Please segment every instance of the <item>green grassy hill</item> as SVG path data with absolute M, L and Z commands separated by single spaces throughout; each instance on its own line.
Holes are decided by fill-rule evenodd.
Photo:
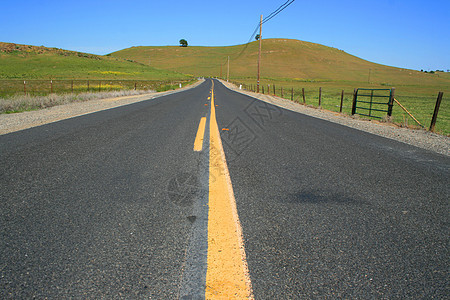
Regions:
M 300 81 L 334 81 L 367 82 L 370 69 L 370 82 L 386 85 L 407 84 L 420 84 L 433 85 L 450 84 L 450 74 L 428 74 L 417 71 L 386 66 L 367 61 L 337 49 L 304 41 L 285 39 L 268 39 L 263 41 L 261 76 L 267 79 L 288 79 Z M 230 77 L 234 79 L 255 78 L 257 70 L 258 42 L 254 41 L 250 44 L 225 47 L 184 47 L 170 46 L 162 47 L 148 46 L 134 47 L 111 53 L 109 56 L 129 59 L 158 68 L 181 72 L 198 76 L 219 76 L 222 64 L 222 77 L 226 75 L 226 65 L 227 57 L 230 56 Z
M 90 54 L 40 46 L 41 47 L 0 42 L 0 79 L 105 79 L 161 80 L 186 79 L 190 76 L 167 70 L 160 70 L 153 67 L 124 59 Z

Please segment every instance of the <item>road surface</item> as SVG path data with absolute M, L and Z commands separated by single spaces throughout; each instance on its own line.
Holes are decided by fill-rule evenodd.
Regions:
M 259 299 L 320 298 L 448 298 L 448 240 L 449 158 L 388 139 L 279 108 L 229 90 L 217 81 L 208 80 L 198 87 L 183 92 L 0 136 L 0 298 L 149 298 L 160 299 L 218 297 L 232 294 Z M 233 279 L 244 284 L 238 288 Z M 194 150 L 195 139 L 200 145 Z

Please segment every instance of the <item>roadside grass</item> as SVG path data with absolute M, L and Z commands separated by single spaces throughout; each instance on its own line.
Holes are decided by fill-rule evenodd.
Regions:
M 189 79 L 173 80 L 88 80 L 10 80 L 0 79 L 0 98 L 8 98 L 17 95 L 27 95 L 42 96 L 54 93 L 59 94 L 68 93 L 72 93 L 76 94 L 86 92 L 100 92 L 137 89 L 138 90 L 148 90 L 163 91 L 178 88 L 181 83 L 183 87 L 196 81 L 196 79 L 188 78 Z
M 44 92 L 28 93 L 27 95 L 21 94 L 17 94 L 4 98 L 0 98 L 0 114 L 4 113 L 6 114 L 41 109 L 74 102 L 81 102 L 98 99 L 111 98 L 134 95 L 139 95 L 152 92 L 158 92 L 178 89 L 181 83 L 182 87 L 193 83 L 197 80 L 191 80 L 189 81 L 180 81 L 175 84 L 172 82 L 161 82 L 143 81 L 136 85 L 137 89 L 135 91 L 133 82 L 121 81 L 122 84 L 105 84 L 96 86 L 93 80 L 94 85 L 89 85 L 91 92 L 86 92 L 87 86 L 80 85 L 74 88 L 74 93 L 67 92 L 67 87 L 62 84 L 60 86 L 56 85 L 54 89 L 60 93 L 49 94 Z
M 98 92 L 88 92 L 76 94 L 53 94 L 45 96 L 27 96 L 19 95 L 6 99 L 0 99 L 0 113 L 4 113 L 7 114 L 35 110 L 76 102 L 83 102 L 91 100 L 137 95 L 153 92 L 152 90 L 119 90 L 121 91 Z

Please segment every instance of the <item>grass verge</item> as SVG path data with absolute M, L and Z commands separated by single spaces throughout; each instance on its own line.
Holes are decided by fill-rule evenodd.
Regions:
M 55 85 L 54 89 L 61 93 L 56 93 L 48 94 L 48 92 L 34 90 L 34 92 L 25 95 L 15 94 L 8 97 L 0 98 L 0 113 L 14 113 L 40 109 L 75 102 L 82 102 L 97 99 L 112 98 L 124 96 L 139 95 L 152 92 L 159 92 L 177 89 L 192 84 L 197 80 L 182 81 L 156 82 L 143 81 L 138 84 L 134 81 L 118 81 L 115 85 L 111 82 L 101 83 L 103 81 L 91 81 L 88 87 L 78 84 L 75 89 L 71 87 L 71 81 L 55 81 Z M 39 88 L 43 81 L 37 81 L 33 83 L 35 87 Z M 79 93 L 69 93 L 70 89 Z M 86 87 L 92 91 L 86 92 Z M 78 92 L 83 89 L 85 92 Z M 49 83 L 45 81 L 46 86 Z
M 56 94 L 70 93 L 101 92 L 128 90 L 134 89 L 139 90 L 148 90 L 163 91 L 178 88 L 180 84 L 184 86 L 191 84 L 197 80 L 192 78 L 181 80 L 128 80 L 124 79 L 114 80 L 90 79 L 80 80 L 17 80 L 0 79 L 0 98 L 8 98 L 17 95 L 24 95 L 43 96 L 55 93 Z
M 77 94 L 53 94 L 45 96 L 31 96 L 17 95 L 7 99 L 0 99 L 0 112 L 5 114 L 21 112 L 42 109 L 75 102 L 83 102 L 91 100 L 138 95 L 155 92 L 151 90 L 120 90 L 122 91 L 98 92 L 88 92 Z

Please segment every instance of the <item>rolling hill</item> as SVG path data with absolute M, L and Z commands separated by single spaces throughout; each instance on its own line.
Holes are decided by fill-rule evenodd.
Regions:
M 150 66 L 121 58 L 102 56 L 54 48 L 49 48 L 42 46 L 34 46 L 0 42 L 0 79 L 111 79 L 158 80 L 186 79 L 190 77 L 173 71 L 165 70 L 160 70 Z
M 300 81 L 337 81 L 368 82 L 370 73 L 370 82 L 386 85 L 406 84 L 414 85 L 418 84 L 433 85 L 450 84 L 450 77 L 448 73 L 436 74 L 423 73 L 419 71 L 391 67 L 370 62 L 349 54 L 341 50 L 313 43 L 288 39 L 267 39 L 263 41 L 261 74 L 262 78 L 271 79 L 292 79 Z M 226 67 L 227 57 L 230 56 L 230 76 L 234 79 L 255 78 L 257 70 L 258 42 L 254 41 L 250 44 L 224 47 L 201 47 L 191 46 L 187 47 L 167 46 L 163 47 L 153 46 L 142 46 L 129 48 L 109 54 L 108 56 L 132 60 L 158 68 L 201 76 L 220 76 L 222 64 L 222 77 L 226 75 Z

